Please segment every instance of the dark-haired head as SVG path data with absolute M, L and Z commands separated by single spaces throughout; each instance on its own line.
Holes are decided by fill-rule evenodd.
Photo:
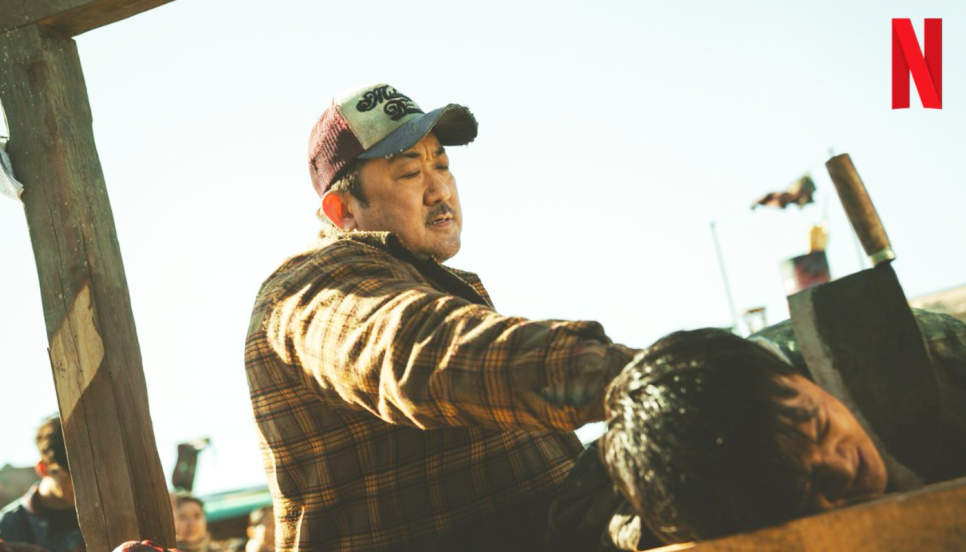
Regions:
M 638 356 L 612 383 L 606 399 L 607 430 L 601 441 L 601 453 L 615 484 L 641 515 L 648 528 L 665 542 L 680 542 L 715 537 L 781 522 L 805 513 L 809 504 L 810 470 L 806 462 L 814 445 L 809 437 L 797 428 L 815 416 L 815 409 L 789 404 L 799 391 L 784 382 L 797 374 L 792 367 L 767 349 L 722 330 L 706 329 L 669 334 Z
M 198 544 L 209 538 L 208 533 L 206 515 L 204 509 L 204 502 L 196 496 L 185 493 L 178 493 L 174 495 L 174 517 L 177 543 L 179 548 L 186 550 L 198 549 Z
M 38 429 L 36 436 L 36 444 L 41 455 L 41 460 L 49 466 L 57 465 L 65 471 L 69 471 L 69 466 L 60 416 L 54 416 L 44 421 Z
M 175 507 L 181 508 L 180 507 L 186 504 L 192 504 L 197 505 L 203 512 L 204 508 L 204 502 L 198 497 L 189 493 L 175 493 Z

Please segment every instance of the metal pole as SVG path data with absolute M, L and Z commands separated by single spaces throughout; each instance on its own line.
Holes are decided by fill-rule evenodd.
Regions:
M 716 230 L 716 224 L 713 220 L 710 225 L 716 252 L 728 302 L 733 321 L 733 327 L 732 331 L 737 334 L 739 331 L 739 325 L 737 313 L 734 304 L 728 280 Z

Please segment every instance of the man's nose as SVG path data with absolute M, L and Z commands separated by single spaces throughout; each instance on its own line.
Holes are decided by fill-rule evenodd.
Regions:
M 449 200 L 451 193 L 448 183 L 447 174 L 441 171 L 436 170 L 432 170 L 428 172 L 426 190 L 424 195 L 424 199 L 427 205 L 435 205 Z
M 825 456 L 821 465 L 816 468 L 813 476 L 815 485 L 821 489 L 828 498 L 832 499 L 845 497 L 855 476 L 855 467 L 849 457 L 839 453 L 833 453 Z

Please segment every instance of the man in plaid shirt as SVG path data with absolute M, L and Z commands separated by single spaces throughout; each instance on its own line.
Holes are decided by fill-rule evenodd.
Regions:
M 467 144 L 477 136 L 477 121 L 467 108 L 454 104 L 426 113 L 393 87 L 383 84 L 364 88 L 337 98 L 316 123 L 309 142 L 310 174 L 328 221 L 314 248 L 288 259 L 263 285 L 255 303 L 246 346 L 246 369 L 266 472 L 273 495 L 278 550 L 385 550 L 454 551 L 539 549 L 549 502 L 582 448 L 572 431 L 585 423 L 602 419 L 602 390 L 637 351 L 612 343 L 595 322 L 535 321 L 498 315 L 479 279 L 473 274 L 441 265 L 459 251 L 462 220 L 457 190 L 444 147 Z

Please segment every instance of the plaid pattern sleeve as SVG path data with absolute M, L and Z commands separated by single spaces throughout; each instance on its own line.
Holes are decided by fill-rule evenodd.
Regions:
M 320 247 L 288 260 L 263 286 L 256 301 L 246 348 L 246 367 L 265 468 L 274 495 L 279 550 L 467 550 L 536 548 L 545 527 L 547 503 L 582 448 L 570 430 L 602 417 L 600 391 L 633 356 L 633 350 L 611 343 L 598 323 L 530 320 L 498 315 L 476 276 L 410 257 L 391 236 L 357 233 L 326 237 Z
M 362 409 L 390 423 L 409 424 L 423 428 L 466 425 L 511 429 L 570 430 L 601 418 L 600 390 L 629 360 L 629 350 L 611 344 L 598 323 L 590 322 L 534 321 L 498 315 L 488 304 L 475 303 L 435 287 L 420 273 L 384 252 L 345 240 L 332 245 L 326 255 L 313 258 L 291 273 L 260 308 L 268 353 L 300 367 L 313 378 L 312 391 L 335 404 Z

